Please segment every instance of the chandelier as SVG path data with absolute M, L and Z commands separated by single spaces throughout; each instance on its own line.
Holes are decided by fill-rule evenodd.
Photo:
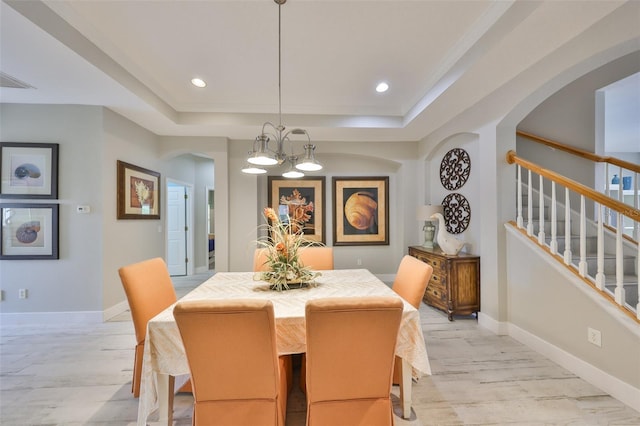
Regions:
M 278 115 L 279 122 L 277 126 L 268 121 L 263 124 L 261 134 L 255 138 L 252 150 L 248 152 L 247 164 L 241 171 L 250 174 L 262 174 L 267 172 L 266 167 L 276 165 L 289 164 L 288 168 L 281 176 L 288 178 L 296 178 L 303 177 L 305 171 L 311 172 L 321 170 L 322 166 L 315 158 L 315 145 L 311 143 L 310 136 L 306 130 L 299 128 L 288 130 L 282 125 L 281 90 L 281 7 L 287 0 L 273 0 L 278 6 Z M 290 138 L 294 135 L 305 135 L 307 140 L 304 146 L 304 152 L 299 154 L 293 154 L 293 142 Z M 285 141 L 291 145 L 291 154 L 285 153 Z M 276 144 L 275 150 L 269 149 L 269 143 L 272 139 Z

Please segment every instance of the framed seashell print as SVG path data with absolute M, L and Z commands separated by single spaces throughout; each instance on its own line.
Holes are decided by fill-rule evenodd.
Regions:
M 323 176 L 293 179 L 276 176 L 268 176 L 268 206 L 272 208 L 282 216 L 299 219 L 304 218 L 304 239 L 325 244 L 325 177 Z
M 359 245 L 389 245 L 389 177 L 333 177 L 333 221 L 334 225 L 333 240 L 334 246 Z
M 161 194 L 160 187 L 160 173 L 118 160 L 117 163 L 117 219 L 160 219 L 160 198 Z
M 59 204 L 24 204 L 2 203 L 0 207 L 0 215 L 2 222 L 0 229 L 0 259 L 24 260 L 29 259 L 58 259 L 58 228 L 59 224 L 58 217 Z
M 34 143 L 0 142 L 0 198 L 58 199 L 57 183 L 58 179 L 58 144 L 52 143 Z

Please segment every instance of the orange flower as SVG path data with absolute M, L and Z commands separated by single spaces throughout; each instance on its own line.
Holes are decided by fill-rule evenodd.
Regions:
M 273 208 L 267 207 L 268 208 L 264 208 L 264 214 L 267 219 L 274 222 L 277 221 L 278 221 L 278 217 L 275 212 Z

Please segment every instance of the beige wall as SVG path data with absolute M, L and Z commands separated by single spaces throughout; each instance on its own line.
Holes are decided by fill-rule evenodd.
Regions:
M 332 178 L 342 176 L 389 176 L 390 230 L 390 245 L 368 246 L 340 246 L 334 248 L 335 264 L 337 268 L 367 268 L 379 275 L 394 274 L 401 257 L 407 250 L 408 245 L 416 244 L 422 235 L 421 226 L 415 218 L 416 205 L 423 203 L 419 198 L 415 176 L 417 167 L 417 143 L 412 142 L 343 144 L 317 141 L 316 157 L 324 164 L 324 169 L 315 175 L 325 177 L 325 223 L 326 245 L 333 246 L 333 221 Z M 230 196 L 229 202 L 231 239 L 229 248 L 230 270 L 235 271 L 250 270 L 257 237 L 257 226 L 264 221 L 260 213 L 267 204 L 267 177 L 246 175 L 240 172 L 250 143 L 246 141 L 234 141 L 232 145 L 229 170 Z M 357 259 L 362 259 L 362 266 L 357 266 Z
M 507 244 L 510 261 L 508 266 L 509 298 L 509 322 L 568 353 L 577 355 L 581 360 L 640 390 L 640 333 L 635 322 L 599 298 L 594 298 L 593 293 L 581 280 L 568 278 L 566 274 L 549 264 L 547 255 L 539 248 L 517 235 L 518 231 L 507 232 Z M 587 327 L 600 330 L 602 339 L 602 348 L 587 342 Z
M 213 173 L 213 161 L 177 152 L 172 156 L 164 156 L 162 139 L 111 111 L 100 107 L 72 106 L 19 105 L 1 104 L 0 109 L 0 141 L 59 143 L 59 200 L 40 200 L 36 202 L 59 204 L 60 214 L 60 260 L 0 260 L 0 288 L 4 293 L 2 313 L 39 313 L 30 321 L 48 321 L 71 316 L 100 320 L 112 310 L 119 312 L 127 305 L 117 271 L 120 266 L 153 257 L 165 257 L 164 204 L 161 209 L 161 220 L 117 220 L 116 215 L 116 161 L 120 160 L 160 172 L 162 188 L 168 176 L 179 178 L 204 193 L 204 186 L 213 184 L 213 177 L 205 182 L 204 175 Z M 209 138 L 203 141 L 177 139 L 174 146 L 190 143 L 194 153 L 203 147 L 221 149 Z M 206 224 L 202 213 L 201 222 L 196 221 L 195 235 L 206 234 Z M 90 214 L 76 214 L 76 205 L 90 205 Z M 29 297 L 23 300 L 17 298 L 19 288 L 27 288 Z M 195 261 L 207 265 L 202 252 Z M 204 195 L 201 204 L 195 203 L 195 208 L 205 209 Z M 201 236 L 195 243 L 204 246 L 205 237 Z M 30 201 L 3 199 L 2 203 Z M 226 165 L 222 164 L 220 172 L 226 171 Z M 219 194 L 224 197 L 225 191 L 223 187 Z M 227 217 L 222 211 L 221 221 Z M 210 158 L 220 154 L 215 151 Z
M 154 257 L 164 257 L 164 212 L 161 208 L 161 220 L 118 220 L 116 213 L 117 209 L 116 184 L 116 164 L 119 160 L 161 173 L 161 192 L 165 175 L 165 167 L 163 161 L 158 157 L 157 138 L 154 134 L 104 108 L 104 129 L 100 167 L 103 175 L 101 186 L 103 200 L 102 223 L 102 244 L 104 256 L 102 260 L 103 274 L 102 290 L 103 294 L 102 309 L 107 309 L 125 300 L 125 295 L 117 271 L 121 266 Z
M 1 199 L 0 203 L 59 203 L 59 260 L 0 260 L 0 287 L 4 293 L 1 312 L 102 311 L 102 291 L 103 269 L 102 258 L 104 253 L 102 224 L 105 214 L 102 168 L 103 156 L 102 107 L 66 106 L 17 105 L 1 104 L 0 109 L 0 141 L 59 143 L 59 153 L 58 200 Z M 76 214 L 76 205 L 90 205 L 92 210 L 91 214 Z M 18 288 L 27 288 L 28 299 L 18 299 Z

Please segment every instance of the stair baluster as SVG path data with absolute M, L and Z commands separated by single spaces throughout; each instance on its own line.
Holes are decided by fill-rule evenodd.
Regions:
M 557 232 L 557 212 L 556 189 L 556 184 L 552 181 L 552 189 L 551 212 L 551 234 L 550 249 L 552 254 L 555 255 L 558 253 Z
M 565 237 L 564 258 L 564 262 L 567 266 L 571 264 L 572 256 L 570 245 L 571 227 L 571 216 L 569 190 L 568 188 L 565 188 L 565 232 L 564 239 Z
M 600 204 L 596 204 L 598 209 L 597 240 L 597 273 L 595 278 L 596 286 L 600 291 L 605 289 L 604 259 L 604 237 L 603 214 L 603 208 L 605 207 Z

